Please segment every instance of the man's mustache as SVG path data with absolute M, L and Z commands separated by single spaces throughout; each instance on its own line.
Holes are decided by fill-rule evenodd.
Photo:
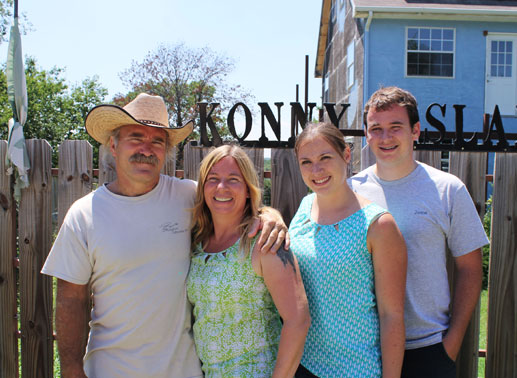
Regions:
M 129 161 L 131 162 L 149 164 L 154 165 L 158 165 L 159 161 L 157 157 L 153 155 L 148 156 L 138 153 L 136 153 L 131 156 L 130 155 Z

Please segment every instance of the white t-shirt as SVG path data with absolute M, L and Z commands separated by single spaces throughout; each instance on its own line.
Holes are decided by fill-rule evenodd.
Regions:
M 199 361 L 195 349 L 191 331 L 191 308 L 186 298 L 186 282 L 190 261 L 190 228 L 191 216 L 189 209 L 193 206 L 196 182 L 162 175 L 157 186 L 151 191 L 139 197 L 126 197 L 112 193 L 104 186 L 75 202 L 68 211 L 42 272 L 76 284 L 86 284 L 91 281 L 94 300 L 90 325 L 91 329 L 83 367 L 88 377 L 202 377 Z
M 406 242 L 408 255 L 408 265 L 405 306 L 406 349 L 413 349 L 435 344 L 441 342 L 443 332 L 449 328 L 449 315 L 450 293 L 446 265 L 446 250 L 449 249 L 454 257 L 460 257 L 489 243 L 473 202 L 464 184 L 455 176 L 419 162 L 414 171 L 404 178 L 393 181 L 382 180 L 374 172 L 373 165 L 347 180 L 354 191 L 388 210 L 393 216 Z

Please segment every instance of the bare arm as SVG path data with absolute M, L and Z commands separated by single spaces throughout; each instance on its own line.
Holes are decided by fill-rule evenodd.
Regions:
M 285 245 L 284 249 L 288 250 L 290 242 L 289 238 L 288 229 L 279 211 L 271 207 L 264 206 L 260 210 L 261 214 L 260 219 L 256 221 L 248 235 L 250 237 L 255 236 L 260 229 L 262 230 L 259 238 L 256 243 L 263 253 L 270 251 L 274 253 L 277 252 L 285 240 Z
M 58 280 L 57 288 L 56 313 L 56 328 L 58 347 L 61 365 L 62 378 L 86 378 L 83 368 L 83 357 L 85 353 L 83 342 L 85 338 L 85 317 L 86 313 L 85 308 L 88 298 L 88 285 L 78 285 L 59 279 Z
M 259 254 L 260 262 L 259 272 L 262 276 L 283 321 L 276 364 L 271 378 L 282 378 L 293 377 L 299 365 L 303 352 L 306 337 L 310 324 L 310 318 L 307 299 L 295 255 L 290 251 L 281 249 L 275 254 Z
M 368 232 L 368 247 L 372 254 L 374 268 L 376 297 L 379 312 L 383 378 L 400 377 L 401 373 L 405 344 L 404 313 L 404 304 L 407 264 L 407 254 L 405 242 L 391 214 L 384 214 L 372 224 Z
M 455 272 L 452 308 L 449 329 L 443 339 L 444 347 L 451 359 L 456 360 L 458 354 L 467 328 L 472 314 L 479 299 L 482 283 L 482 264 L 481 249 L 477 249 L 467 254 L 455 258 Z

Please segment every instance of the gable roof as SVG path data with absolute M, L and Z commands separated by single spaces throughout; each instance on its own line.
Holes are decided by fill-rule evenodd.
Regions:
M 316 57 L 315 72 L 315 77 L 320 78 L 322 75 L 328 35 L 328 25 L 330 16 L 330 12 L 332 0 L 322 0 L 322 9 L 320 19 L 320 24 Z
M 350 0 L 353 17 L 358 18 L 424 19 L 428 19 L 476 21 L 512 22 L 517 22 L 517 1 L 512 0 L 414 0 Z M 315 70 L 315 77 L 322 77 L 328 35 L 328 26 L 332 0 L 322 0 L 322 7 Z
M 494 21 L 503 21 L 513 22 L 517 21 L 517 1 L 493 0 L 484 0 L 456 1 L 452 0 L 436 1 L 429 0 L 425 1 L 419 0 L 350 0 L 353 10 L 353 17 L 362 18 L 368 17 L 369 12 L 374 12 L 374 17 L 395 18 L 434 19 L 469 20 Z

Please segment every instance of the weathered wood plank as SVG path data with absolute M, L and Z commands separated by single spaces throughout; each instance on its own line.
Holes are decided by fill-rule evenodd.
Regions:
M 91 145 L 87 141 L 71 140 L 66 140 L 59 147 L 59 162 L 58 185 L 58 227 L 60 227 L 69 208 L 76 200 L 86 195 L 92 191 L 93 174 L 93 150 Z M 90 300 L 85 308 L 86 315 L 85 330 L 85 338 L 77 341 L 82 343 L 85 349 L 90 328 L 88 323 L 91 317 L 91 305 Z
M 174 177 L 176 173 L 176 158 L 177 150 L 176 146 L 172 148 L 172 150 L 167 155 L 166 161 L 163 168 L 162 169 L 162 173 L 166 175 L 172 176 Z
M 28 140 L 26 143 L 31 166 L 29 178 L 30 186 L 22 191 L 19 210 L 19 242 L 20 264 L 20 305 L 22 378 L 50 378 L 53 374 L 53 344 L 52 321 L 52 278 L 39 273 L 50 249 L 52 234 L 51 205 L 51 146 L 44 140 Z
M 375 156 L 368 145 L 365 145 L 361 150 L 361 156 L 360 169 L 363 170 L 376 163 L 376 159 Z
M 98 182 L 100 186 L 113 181 L 116 179 L 115 162 L 113 157 L 109 148 L 102 144 L 99 148 L 99 173 Z
M 485 175 L 487 168 L 487 153 L 452 152 L 450 155 L 450 162 L 449 171 L 461 179 L 465 184 L 472 198 L 478 212 L 481 218 L 484 216 L 485 210 L 486 186 Z M 462 345 L 456 362 L 458 378 L 477 378 L 478 369 L 479 332 L 480 326 L 480 302 L 478 302 L 464 337 Z M 454 279 L 452 276 L 451 287 L 453 287 Z
M 66 140 L 59 147 L 59 161 L 58 184 L 58 227 L 60 227 L 66 213 L 73 202 L 92 191 L 93 175 L 93 150 L 88 141 L 72 140 Z
M 295 154 L 294 149 L 273 149 L 271 155 L 271 206 L 280 211 L 287 225 L 288 225 L 296 212 L 301 201 L 308 191 L 308 190 L 301 176 Z
M 441 169 L 441 151 L 428 151 L 416 150 L 418 151 L 414 151 L 414 156 L 416 160 L 426 164 L 433 167 L 437 169 Z
M 492 207 L 491 242 L 489 277 L 489 297 L 487 339 L 487 353 L 485 374 L 487 378 L 517 377 L 517 219 L 517 154 L 507 153 L 496 153 L 494 179 L 494 187 Z
M 0 377 L 5 378 L 18 377 L 18 363 L 17 330 L 16 281 L 15 269 L 13 261 L 16 256 L 16 205 L 11 193 L 11 176 L 6 175 L 5 157 L 7 149 L 7 142 L 1 139 L 0 144 L 0 251 L 0 368 Z
M 183 154 L 184 178 L 189 179 L 196 181 L 198 180 L 199 168 L 202 160 L 211 149 L 210 147 L 203 147 L 193 146 L 189 143 L 186 143 L 184 147 Z

